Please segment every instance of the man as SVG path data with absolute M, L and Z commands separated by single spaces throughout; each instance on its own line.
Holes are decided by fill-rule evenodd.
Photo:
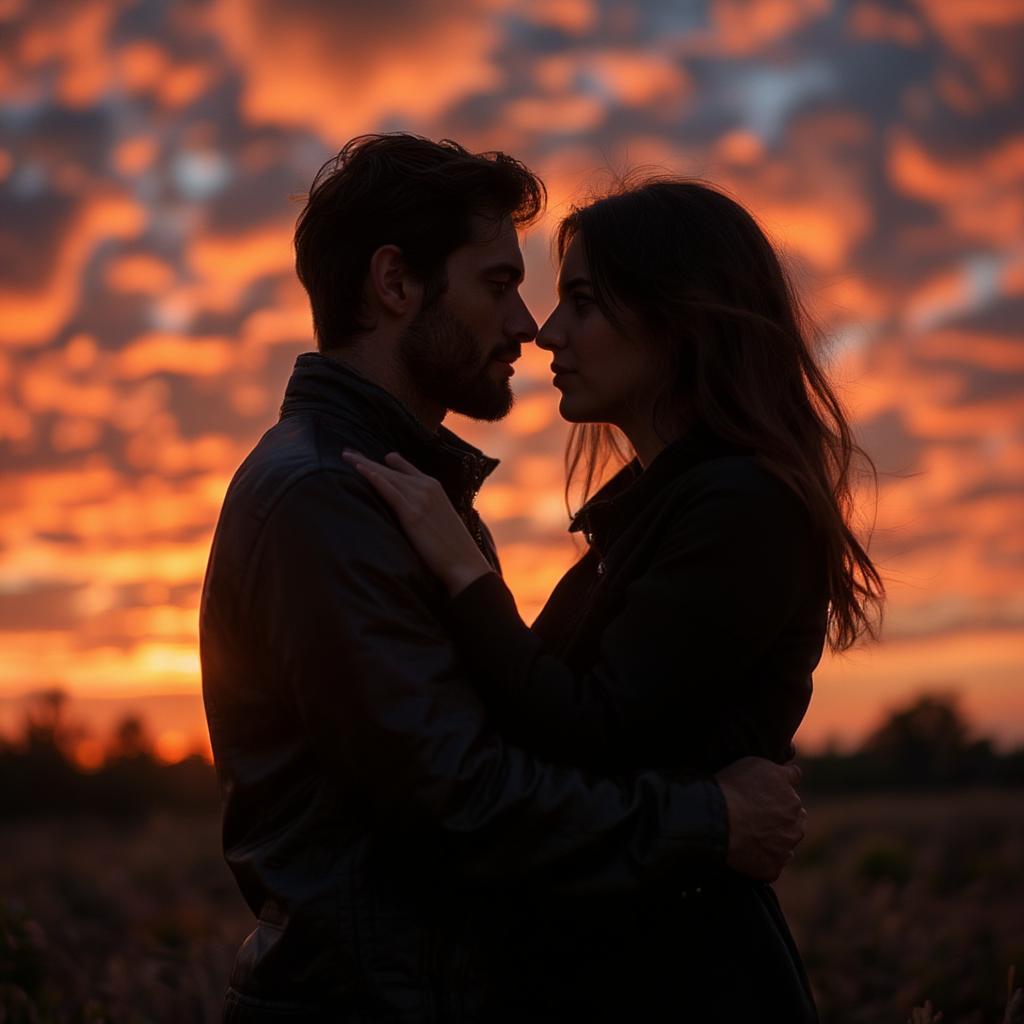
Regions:
M 515 230 L 537 217 L 544 187 L 523 165 L 502 154 L 473 155 L 454 144 L 388 134 L 355 139 L 318 174 L 296 232 L 297 272 L 310 297 L 319 351 L 298 357 L 278 420 L 240 467 L 228 490 L 211 552 L 201 611 L 203 688 L 214 753 L 223 788 L 225 855 L 258 923 L 238 953 L 227 996 L 227 1021 L 487 1021 L 487 957 L 502 954 L 483 942 L 490 899 L 547 891 L 595 900 L 644 893 L 671 899 L 724 864 L 758 878 L 774 878 L 803 833 L 803 812 L 793 788 L 797 770 L 747 758 L 711 779 L 680 781 L 649 773 L 612 781 L 543 762 L 504 742 L 488 720 L 445 627 L 447 596 L 414 553 L 387 507 L 341 457 L 348 446 L 377 459 L 394 449 L 440 481 L 496 569 L 494 547 L 472 504 L 477 489 L 496 464 L 440 425 L 448 410 L 494 421 L 510 409 L 512 365 L 537 328 L 518 291 L 524 268 Z

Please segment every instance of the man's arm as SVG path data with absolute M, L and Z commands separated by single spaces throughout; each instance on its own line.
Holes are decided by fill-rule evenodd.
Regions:
M 255 575 L 254 626 L 261 635 L 269 670 L 303 723 L 318 758 L 346 789 L 355 788 L 377 813 L 382 826 L 402 833 L 435 835 L 465 877 L 490 882 L 529 878 L 576 891 L 623 891 L 700 876 L 723 863 L 728 843 L 727 811 L 721 790 L 711 779 L 680 783 L 649 773 L 627 781 L 591 778 L 572 768 L 542 763 L 493 734 L 448 636 L 430 607 L 444 595 L 430 588 L 417 558 L 386 507 L 352 471 L 318 471 L 293 488 L 269 517 Z

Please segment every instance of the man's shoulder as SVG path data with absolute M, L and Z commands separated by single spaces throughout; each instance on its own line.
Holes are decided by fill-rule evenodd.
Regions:
M 341 495 L 347 492 L 361 498 L 365 487 L 342 457 L 342 450 L 351 440 L 309 415 L 295 415 L 283 419 L 267 430 L 239 467 L 231 481 L 225 501 L 225 511 L 261 522 L 267 520 L 284 499 L 300 500 L 317 492 Z

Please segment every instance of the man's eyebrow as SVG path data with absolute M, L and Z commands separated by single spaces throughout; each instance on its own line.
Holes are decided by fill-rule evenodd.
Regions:
M 482 273 L 485 276 L 490 276 L 506 274 L 513 280 L 517 282 L 521 281 L 524 276 L 524 268 L 515 263 L 509 262 L 501 262 L 487 265 L 483 268 Z

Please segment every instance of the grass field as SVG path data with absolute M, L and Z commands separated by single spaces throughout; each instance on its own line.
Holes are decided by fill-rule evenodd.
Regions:
M 810 834 L 777 888 L 808 966 L 825 1024 L 899 1024 L 928 997 L 945 1013 L 944 1024 L 978 1024 L 1002 1021 L 1008 967 L 1024 971 L 1024 792 L 1017 790 L 881 796 L 809 801 Z M 221 994 L 235 949 L 250 927 L 250 917 L 220 856 L 218 818 L 154 817 L 144 825 L 122 827 L 99 821 L 0 823 L 0 1022 L 169 1022 L 219 1021 Z

